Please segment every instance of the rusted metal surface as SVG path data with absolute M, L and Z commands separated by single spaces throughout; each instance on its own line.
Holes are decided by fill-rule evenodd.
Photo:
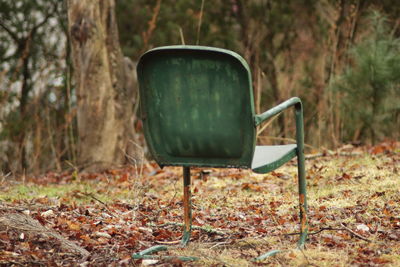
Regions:
M 191 192 L 190 188 L 191 182 L 190 171 L 190 167 L 183 167 L 183 174 L 184 196 L 183 202 L 184 208 L 184 230 L 183 237 L 181 243 L 182 246 L 186 246 L 190 239 L 191 233 L 192 218 L 191 203 Z
M 190 199 L 190 191 L 189 186 L 185 186 L 184 189 L 184 202 L 183 200 L 184 208 L 184 215 L 185 231 L 190 231 L 191 216 Z
M 300 237 L 298 242 L 298 246 L 301 250 L 304 247 L 306 240 L 308 232 L 308 226 L 307 211 L 306 200 L 305 195 L 300 193 L 299 197 L 300 203 Z
M 300 194 L 299 196 L 300 202 L 300 211 L 301 229 L 300 227 L 302 233 L 303 232 L 307 229 L 307 213 L 305 205 L 305 196 L 304 194 Z

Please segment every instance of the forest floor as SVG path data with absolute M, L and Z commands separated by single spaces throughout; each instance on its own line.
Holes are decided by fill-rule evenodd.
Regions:
M 309 237 L 304 251 L 296 249 L 299 227 L 296 162 L 292 161 L 271 173 L 260 175 L 247 170 L 229 169 L 192 169 L 193 211 L 193 229 L 191 241 L 188 247 L 182 249 L 178 246 L 182 233 L 183 212 L 182 201 L 182 168 L 168 167 L 161 170 L 153 163 L 110 170 L 100 173 L 80 173 L 76 172 L 50 173 L 38 177 L 24 176 L 20 177 L 0 176 L 0 266 L 146 266 L 337 266 L 400 266 L 400 142 L 387 142 L 374 147 L 345 147 L 335 152 L 309 155 L 306 162 L 308 190 L 309 220 Z M 155 245 L 170 245 L 170 249 L 154 254 L 160 256 L 185 256 L 198 257 L 197 261 L 182 261 L 176 257 L 149 259 L 132 259 L 132 254 Z M 285 250 L 264 260 L 256 262 L 254 258 L 274 249 Z

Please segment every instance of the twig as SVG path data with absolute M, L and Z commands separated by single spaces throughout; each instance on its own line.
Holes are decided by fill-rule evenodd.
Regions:
M 350 229 L 351 228 L 346 227 L 342 222 L 341 225 L 343 228 L 345 230 L 352 234 L 354 236 L 358 238 L 368 242 L 372 242 L 372 241 L 360 235 Z
M 328 227 L 324 227 L 314 232 L 310 232 L 306 235 L 314 235 L 320 233 L 320 232 L 328 230 L 337 231 L 344 230 L 341 228 L 336 228 Z M 294 232 L 296 233 L 291 233 L 284 234 L 282 235 L 286 236 L 300 235 L 300 233 L 298 232 Z
M 202 0 L 200 14 L 198 25 L 197 32 L 197 38 L 196 45 L 199 45 L 199 41 L 200 33 L 202 22 L 203 13 L 204 5 L 204 0 Z
M 1 179 L 1 183 L 3 183 L 7 177 L 9 177 L 11 174 L 11 172 L 9 172 L 5 174 L 1 173 L 0 175 Z
M 352 230 L 341 223 L 342 228 L 337 228 L 327 227 L 321 228 L 318 230 L 314 232 L 308 233 L 308 235 L 314 235 L 326 230 L 335 231 L 343 231 L 343 230 L 347 231 L 354 236 L 365 241 L 370 242 L 374 242 L 360 235 L 353 231 Z M 285 234 L 282 235 L 289 236 L 296 235 L 300 235 L 299 231 L 295 233 L 291 233 Z
M 185 41 L 182 28 L 180 27 L 179 26 L 179 31 L 181 40 L 181 44 L 184 45 L 185 45 Z
M 257 131 L 257 135 L 260 135 L 262 131 L 263 132 L 269 125 L 271 125 L 274 120 L 280 115 L 278 114 L 274 116 L 270 119 Z M 262 136 L 261 136 L 259 137 L 264 137 Z
M 159 14 L 161 3 L 162 0 L 158 0 L 154 8 L 153 9 L 153 14 L 151 19 L 148 23 L 148 27 L 147 31 L 142 33 L 142 35 L 144 46 L 143 44 L 144 49 L 147 49 L 149 40 L 155 28 L 156 28 L 157 20 Z
M 181 240 L 176 240 L 174 241 L 154 241 L 158 244 L 169 245 L 173 245 L 181 243 Z
M 107 203 L 105 203 L 96 197 L 91 193 L 80 192 L 86 196 L 91 198 L 97 201 L 103 205 L 104 207 L 112 217 L 116 218 L 115 214 L 110 210 L 106 204 Z
M 216 247 L 221 245 L 230 244 L 231 242 L 232 241 L 226 242 L 228 241 L 224 242 L 219 242 L 210 247 L 209 249 L 212 249 Z
M 336 156 L 350 157 L 355 156 L 360 156 L 364 153 L 360 152 L 338 152 L 336 153 L 332 151 L 328 151 L 326 152 L 314 154 L 305 155 L 305 159 L 313 159 L 321 157 Z

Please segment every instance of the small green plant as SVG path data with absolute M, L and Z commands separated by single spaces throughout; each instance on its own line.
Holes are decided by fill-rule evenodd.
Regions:
M 332 86 L 342 97 L 340 101 L 343 123 L 342 128 L 344 141 L 370 141 L 374 143 L 384 138 L 384 136 L 393 136 L 393 132 L 398 131 L 400 114 L 400 39 L 394 37 L 387 25 L 386 18 L 377 12 L 373 12 L 369 19 L 371 33 L 368 34 L 366 39 L 355 45 L 350 51 L 350 55 L 352 62 L 351 66 L 346 69 L 343 74 L 336 79 Z

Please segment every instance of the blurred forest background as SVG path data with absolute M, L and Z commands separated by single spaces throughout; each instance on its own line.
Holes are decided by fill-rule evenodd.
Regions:
M 305 132 L 307 148 L 332 149 L 345 143 L 360 144 L 372 144 L 388 139 L 400 139 L 400 3 L 396 0 L 204 0 L 116 0 L 115 7 L 121 48 L 124 56 L 134 64 L 141 54 L 152 47 L 185 43 L 220 47 L 236 51 L 247 60 L 252 70 L 256 112 L 260 113 L 272 106 L 293 96 L 299 96 L 303 101 L 305 108 Z M 77 118 L 77 98 L 68 21 L 68 5 L 66 1 L 52 0 L 2 0 L 0 4 L 0 166 L 2 174 L 17 172 L 37 173 L 49 170 L 59 170 L 79 165 L 79 138 Z M 290 141 L 294 128 L 292 113 L 286 113 L 274 121 L 259 137 L 258 143 L 268 143 Z M 130 121 L 135 126 L 132 138 L 136 146 L 146 147 L 142 136 L 135 94 L 131 104 L 123 107 L 134 112 Z M 130 74 L 133 78 L 135 74 L 133 66 Z

